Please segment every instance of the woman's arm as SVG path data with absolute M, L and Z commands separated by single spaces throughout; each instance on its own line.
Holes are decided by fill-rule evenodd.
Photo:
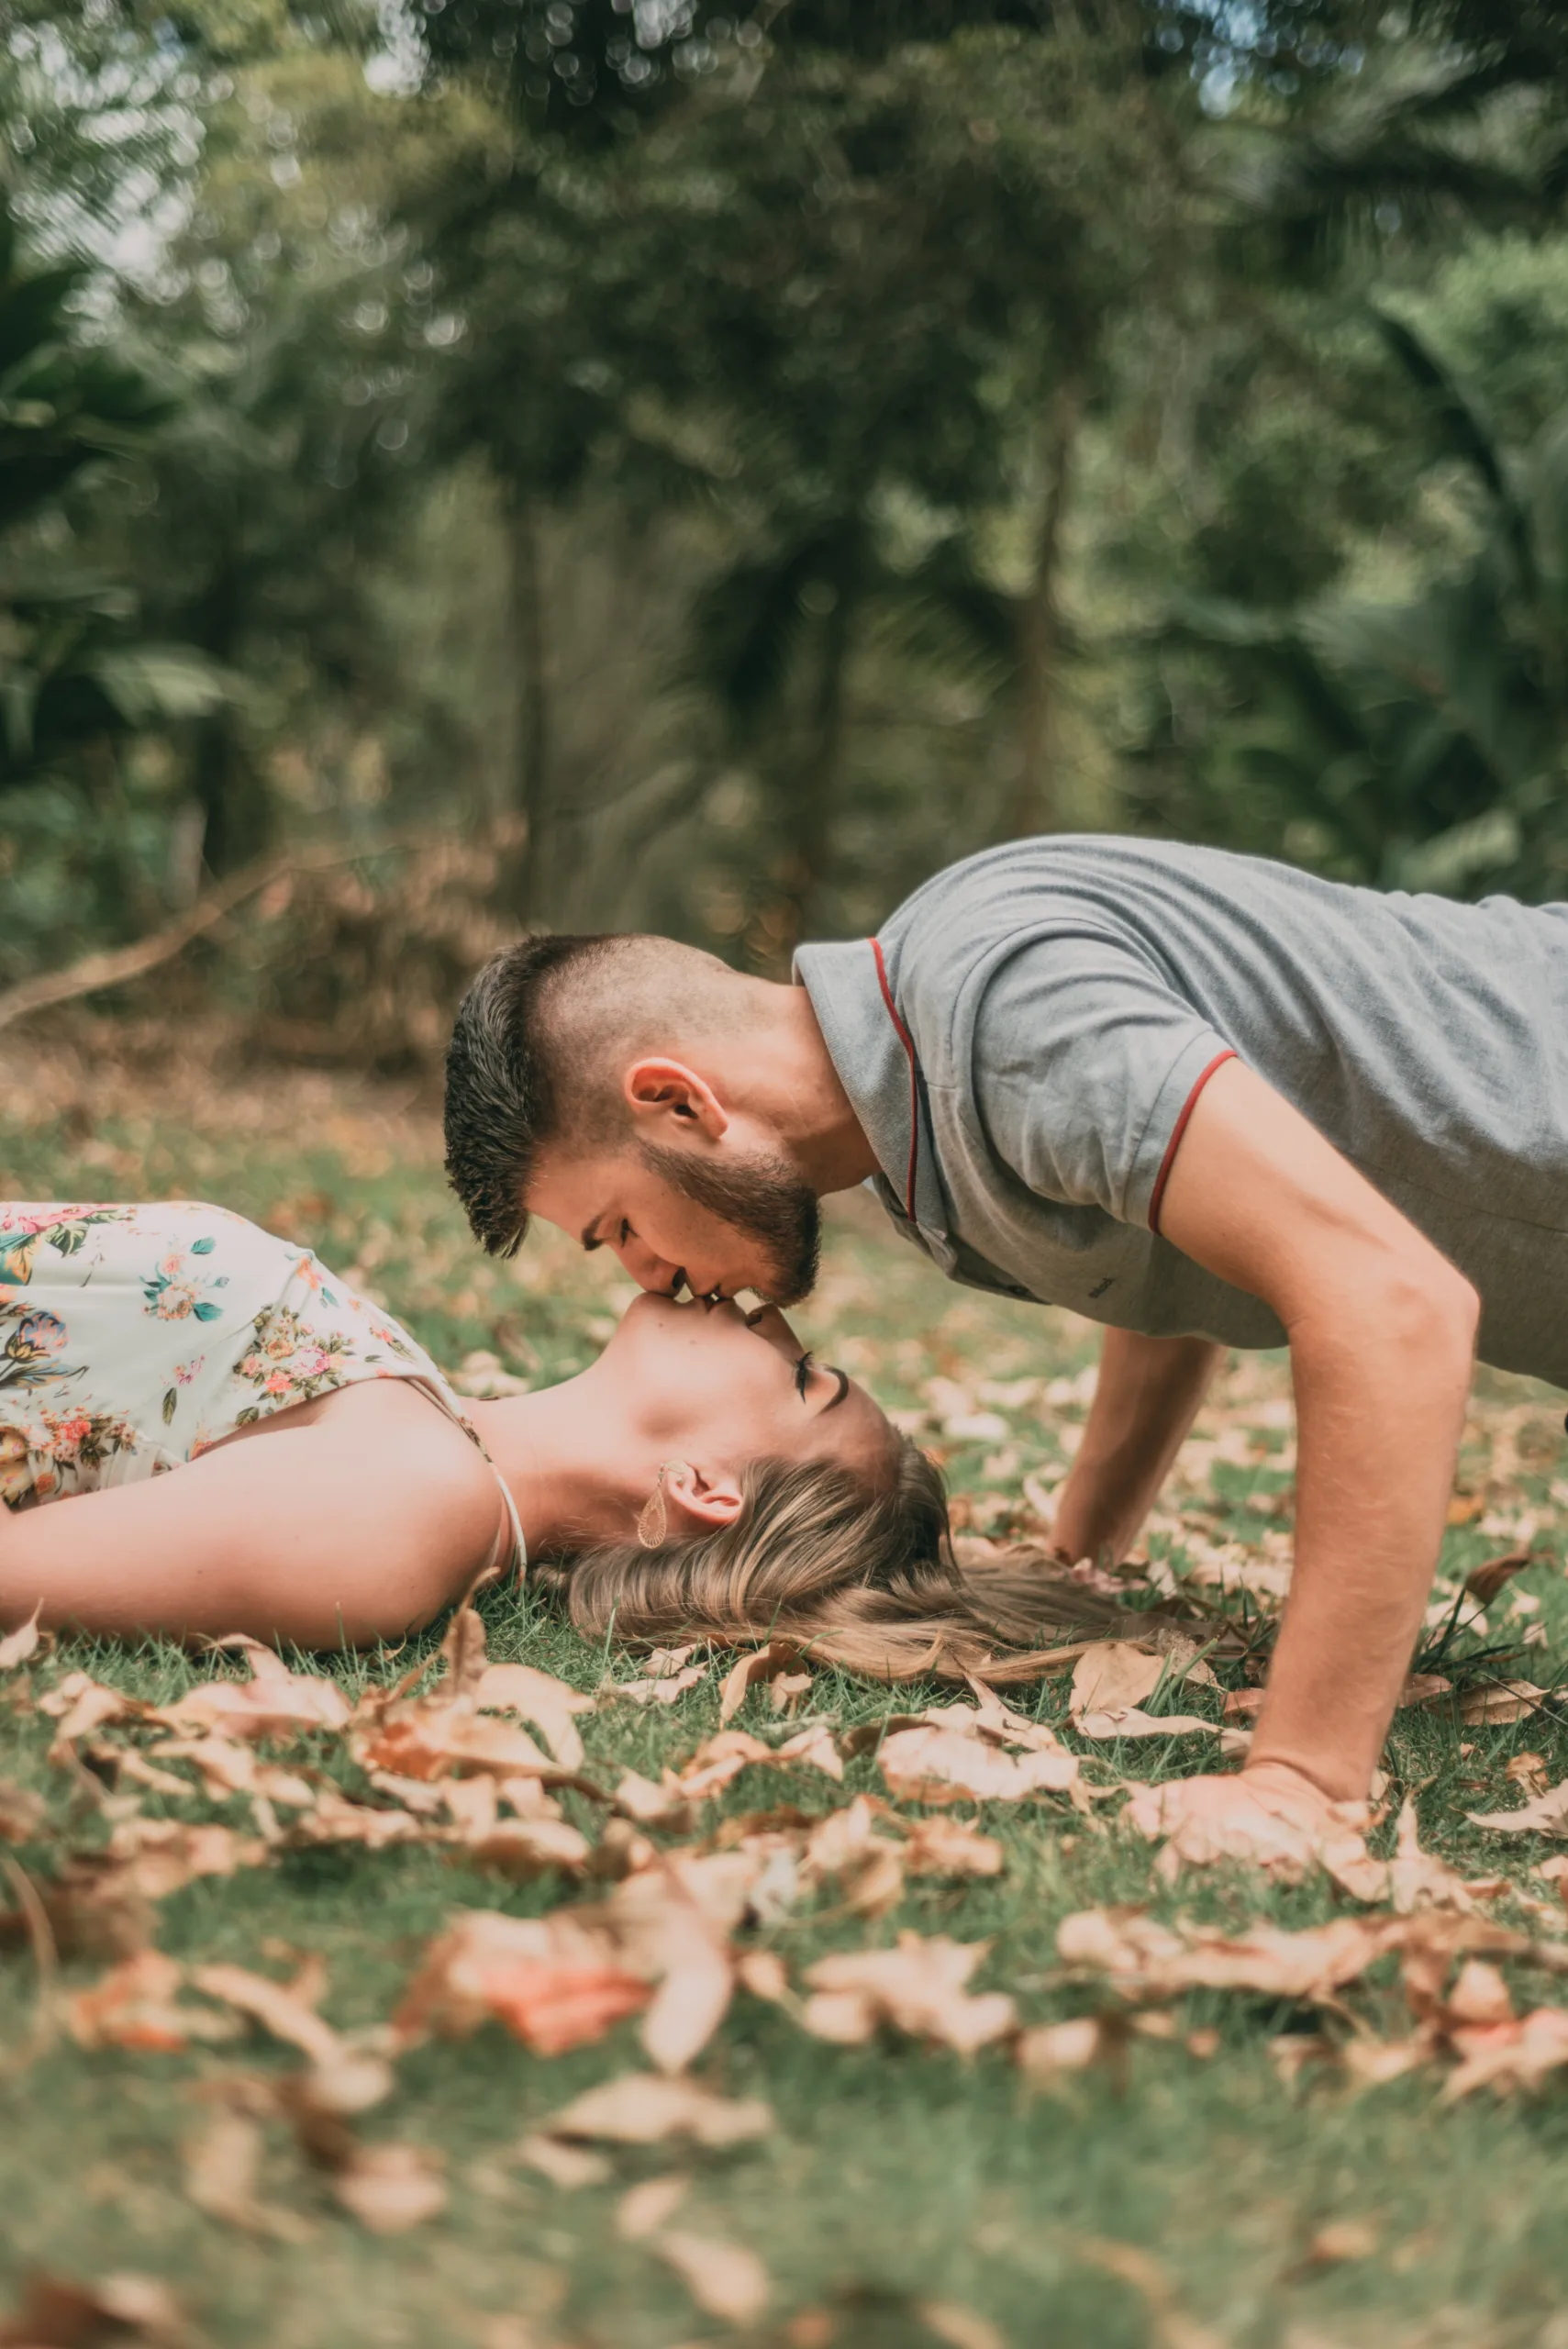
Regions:
M 0 1628 L 24 1621 L 41 1602 L 41 1622 L 119 1636 L 154 1631 L 177 1638 L 239 1632 L 308 1648 L 339 1648 L 399 1638 L 450 1602 L 487 1559 L 503 1507 L 493 1474 L 464 1437 L 425 1398 L 408 1391 L 378 1395 L 373 1435 L 361 1416 L 351 1429 L 328 1414 L 315 1424 L 272 1428 L 217 1448 L 187 1466 L 143 1483 L 74 1497 L 12 1516 L 0 1507 Z

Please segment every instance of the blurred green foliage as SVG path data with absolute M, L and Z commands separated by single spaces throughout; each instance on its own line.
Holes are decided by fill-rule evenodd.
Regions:
M 368 855 L 409 832 L 497 841 L 484 919 L 666 928 L 773 969 L 802 932 L 862 930 L 931 867 L 1010 832 L 1087 825 L 1175 830 L 1387 884 L 1558 896 L 1568 863 L 1561 761 L 1567 706 L 1568 28 L 1541 1 L 1211 0 L 0 0 L 0 172 L 10 239 L 0 261 L 0 978 L 152 928 L 261 852 L 336 841 Z

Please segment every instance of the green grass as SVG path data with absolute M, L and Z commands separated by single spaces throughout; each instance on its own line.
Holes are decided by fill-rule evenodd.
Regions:
M 729 2155 L 620 2154 L 615 2186 L 563 2194 L 510 2159 L 520 2136 L 580 2088 L 639 2062 L 632 2026 L 573 2056 L 540 2061 L 495 2028 L 405 2057 L 396 2096 L 363 2126 L 441 2149 L 453 2191 L 447 2214 L 405 2237 L 375 2239 L 340 2213 L 276 2127 L 263 2191 L 312 2221 L 301 2245 L 259 2241 L 201 2216 L 182 2191 L 180 2144 L 203 2121 L 203 2080 L 281 2061 L 261 2042 L 177 2055 L 82 2053 L 67 2043 L 0 2077 L 0 2308 L 35 2268 L 82 2277 L 128 2266 L 166 2279 L 209 2342 L 292 2349 L 351 2343 L 513 2349 L 497 2319 L 528 2317 L 539 2343 L 655 2349 L 728 2337 L 644 2249 L 617 2239 L 612 2210 L 627 2183 L 678 2165 L 695 2177 L 680 2223 L 751 2244 L 773 2274 L 772 2313 L 749 2338 L 782 2348 L 827 2337 L 801 2319 L 827 2310 L 841 2343 L 931 2343 L 914 2309 L 923 2296 L 966 2304 L 1020 2349 L 1198 2349 L 1090 2255 L 1095 2237 L 1139 2244 L 1161 2263 L 1182 2321 L 1234 2349 L 1350 2349 L 1356 2343 L 1568 2344 L 1568 2086 L 1537 2099 L 1440 2105 L 1433 2074 L 1356 2098 L 1328 2083 L 1285 2092 L 1267 2052 L 1270 2037 L 1303 2018 L 1274 2002 L 1197 1994 L 1178 2013 L 1221 2034 L 1209 2061 L 1174 2043 L 1134 2042 L 1123 2070 L 1084 2074 L 1061 2097 L 1030 2096 L 1003 2052 L 965 2063 L 900 2042 L 843 2051 L 806 2039 L 779 2012 L 741 1998 L 698 2068 L 705 2080 L 773 2103 L 777 2132 Z M 54 1088 L 32 1117 L 0 1116 L 0 1193 L 9 1196 L 208 1196 L 287 1230 L 370 1281 L 445 1362 L 483 1347 L 534 1376 L 562 1375 L 589 1358 L 617 1295 L 601 1264 L 546 1239 L 515 1268 L 480 1261 L 440 1186 L 433 1127 L 361 1096 L 339 1111 L 317 1083 L 280 1083 L 271 1118 L 198 1090 L 139 1117 L 133 1085 L 91 1076 L 75 1108 Z M 895 1914 L 873 1926 L 806 1907 L 769 1937 L 795 1966 L 831 1947 L 890 1941 L 899 1926 L 993 1942 L 979 1986 L 1014 1988 L 1028 2021 L 1093 2010 L 1095 1993 L 1055 1982 L 1054 1928 L 1070 1909 L 1120 1899 L 1237 1927 L 1258 1916 L 1307 1924 L 1344 1905 L 1323 1881 L 1279 1891 L 1238 1870 L 1163 1887 L 1143 1847 L 1052 1802 L 984 1813 L 1008 1860 L 1000 1880 L 971 1888 L 917 1882 Z M 573 1893 L 557 1883 L 513 1888 L 432 1851 L 300 1854 L 230 1879 L 201 1881 L 161 1905 L 159 1943 L 172 1954 L 281 1967 L 280 1946 L 321 1952 L 330 1968 L 326 2013 L 345 2027 L 385 2017 L 424 1943 L 457 1903 L 537 1913 Z M 1084 1326 L 948 1287 L 858 1211 L 837 1220 L 820 1297 L 801 1319 L 815 1342 L 908 1410 L 934 1375 L 964 1385 L 1076 1375 L 1095 1351 Z M 1387 1754 L 1394 1791 L 1418 1788 L 1424 1840 L 1459 1866 L 1520 1871 L 1551 1847 L 1502 1845 L 1463 1818 L 1516 1800 L 1505 1765 L 1527 1748 L 1568 1774 L 1568 1734 L 1547 1720 L 1465 1731 L 1452 1711 L 1401 1715 Z M 1478 1490 L 1497 1430 L 1513 1431 L 1500 1520 L 1533 1514 L 1547 1559 L 1516 1585 L 1540 1609 L 1492 1618 L 1511 1637 L 1542 1622 L 1550 1639 L 1511 1667 L 1550 1683 L 1568 1641 L 1551 1398 L 1516 1381 L 1489 1379 L 1478 1399 L 1462 1474 Z M 1193 1535 L 1257 1542 L 1284 1475 L 1267 1404 L 1286 1390 L 1281 1365 L 1249 1364 L 1223 1390 L 1207 1431 L 1259 1425 L 1258 1442 L 1181 1497 Z M 951 1444 L 950 1473 L 982 1522 L 1004 1524 L 1026 1473 L 1053 1476 L 1082 1407 L 983 1402 L 1009 1423 L 1006 1438 Z M 49 1828 L 18 1855 L 38 1875 L 107 1832 L 95 1800 L 43 1759 L 48 1724 L 19 1705 L 0 1712 L 0 1772 L 47 1795 Z M 608 1709 L 582 1723 L 595 1776 L 679 1759 L 717 1725 L 717 1676 L 666 1712 Z M 486 1601 L 491 1655 L 525 1657 L 591 1689 L 605 1661 L 524 1597 Z M 78 1664 L 138 1693 L 167 1698 L 195 1675 L 177 1651 L 76 1643 L 32 1674 L 35 1694 Z M 843 1797 L 823 1777 L 749 1769 L 702 1822 L 784 1799 L 823 1811 Z M 29 1958 L 0 1958 L 0 2049 L 24 2041 L 36 1993 Z M 912 1701 L 824 1673 L 809 1702 L 849 1723 Z M 1315 2270 L 1302 2260 L 1319 2227 L 1351 2218 L 1376 2231 L 1370 2256 Z M 1103 1776 L 1198 1767 L 1191 1745 L 1101 1751 Z M 1511 1545 L 1484 1518 L 1449 1537 L 1452 1571 Z M 146 1798 L 145 1810 L 249 1824 L 244 1809 Z M 1174 1514 L 1152 1544 L 1180 1573 L 1187 1555 Z M 340 1667 L 350 1683 L 406 1668 L 406 1655 Z M 1374 1985 L 1357 1998 L 1397 2027 L 1393 1990 Z M 869 1757 L 849 1765 L 846 1791 L 880 1785 Z M 1060 1719 L 1062 1685 L 1024 1699 Z

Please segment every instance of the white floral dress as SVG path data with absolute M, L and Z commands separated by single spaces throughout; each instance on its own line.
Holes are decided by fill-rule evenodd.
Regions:
M 0 1203 L 0 1499 L 14 1508 L 147 1478 L 189 1463 L 224 1438 L 274 1413 L 362 1379 L 394 1377 L 414 1380 L 484 1450 L 456 1396 L 428 1354 L 397 1325 L 305 1251 L 217 1207 L 183 1201 L 143 1205 Z M 525 1553 L 515 1505 L 502 1482 L 518 1567 Z

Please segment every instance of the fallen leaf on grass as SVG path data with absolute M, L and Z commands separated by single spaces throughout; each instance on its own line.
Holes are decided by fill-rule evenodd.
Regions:
M 769 2296 L 770 2281 L 766 2268 L 757 2254 L 742 2245 L 681 2231 L 673 2231 L 655 2237 L 651 2248 L 677 2273 L 699 2308 L 710 2315 L 737 2328 L 753 2324 L 762 2315 Z
M 39 1647 L 42 1636 L 37 1627 L 42 1603 L 40 1599 L 32 1615 L 14 1631 L 0 1641 L 0 1673 L 13 1670 L 30 1658 Z
M 814 1995 L 806 2001 L 800 2019 L 809 2033 L 843 2044 L 862 2043 L 884 2022 L 914 2036 L 967 2054 L 1011 2032 L 1017 2016 L 1014 1999 L 1006 1993 L 969 1994 L 965 1984 L 990 1947 L 988 1943 L 961 1944 L 940 1936 L 929 1939 L 906 1931 L 892 1950 L 834 1954 L 815 1963 L 805 1977 Z
M 613 2175 L 612 2165 L 605 2157 L 540 2132 L 527 2136 L 517 2147 L 516 2157 L 539 2172 L 562 2190 L 569 2191 L 606 2183 Z
M 195 2039 L 216 2041 L 233 2037 L 237 2029 L 231 2018 L 205 2008 L 180 2003 L 179 1995 L 185 1979 L 183 1967 L 162 1953 L 149 1950 L 117 1965 L 90 1987 L 70 1995 L 64 2002 L 65 2023 L 72 2038 L 83 2048 L 113 2046 L 153 2052 L 180 2052 Z
M 194 1965 L 190 1976 L 193 1987 L 204 1996 L 257 2021 L 274 2038 L 297 2048 L 314 2064 L 328 2067 L 337 2063 L 345 2052 L 342 2037 L 290 1987 L 240 1966 L 225 1963 Z
M 1518 1787 L 1527 1798 L 1534 1798 L 1547 1793 L 1550 1783 L 1545 1757 L 1539 1753 L 1524 1752 L 1513 1756 L 1505 1767 L 1504 1778 Z
M 13 2318 L 0 2320 L 0 2342 L 11 2349 L 107 2349 L 128 2339 L 156 2344 L 158 2349 L 179 2349 L 190 2337 L 179 2305 L 166 2286 L 153 2278 L 128 2272 L 109 2275 L 93 2285 L 37 2273 L 27 2279 L 21 2308 Z
M 234 1875 L 239 1868 L 261 1865 L 269 1856 L 267 1844 L 258 1839 L 242 1837 L 227 1826 L 136 1817 L 119 1821 L 111 1834 L 106 1854 L 127 1888 L 152 1901 L 161 1900 L 200 1876 Z
M 980 1831 L 971 1821 L 939 1815 L 903 1822 L 906 1837 L 903 1856 L 906 1872 L 915 1876 L 969 1876 L 991 1877 L 1003 1872 L 1004 1849 L 997 1840 Z
M 330 2185 L 337 2200 L 369 2231 L 380 2234 L 404 2232 L 444 2210 L 450 2196 L 440 2171 L 440 2156 L 415 2144 L 394 2141 L 355 2147 L 351 2155 L 334 2175 Z
M 187 2198 L 208 2217 L 275 2240 L 297 2243 L 307 2238 L 312 2229 L 296 2212 L 261 2202 L 257 2191 L 264 2139 L 260 2124 L 250 2114 L 229 2107 L 217 2111 L 183 2149 L 183 2183 Z
M 1357 2261 L 1372 2256 L 1379 2246 L 1376 2230 L 1364 2222 L 1354 2221 L 1340 2221 L 1325 2225 L 1314 2234 L 1296 2272 L 1299 2273 L 1335 2265 Z
M 1016 2053 L 1020 2068 L 1035 2086 L 1048 2088 L 1055 2085 L 1062 2075 L 1085 2070 L 1110 2053 L 1105 2019 L 1092 2016 L 1031 2028 L 1020 2033 Z M 1114 2043 L 1118 2047 L 1123 2043 L 1118 2035 Z
M 39 1699 L 39 1709 L 57 1721 L 56 1732 L 48 1752 L 48 1761 L 56 1765 L 69 1765 L 73 1760 L 76 1741 L 106 1725 L 139 1722 L 153 1717 L 153 1709 L 91 1678 L 85 1672 L 69 1673 L 55 1688 Z
M 249 1682 L 214 1681 L 202 1684 L 168 1707 L 157 1709 L 155 1717 L 178 1733 L 218 1728 L 231 1737 L 259 1739 L 292 1736 L 304 1730 L 345 1728 L 351 1715 L 349 1702 L 339 1684 L 317 1675 L 293 1673 L 275 1651 L 256 1642 L 238 1639 L 218 1643 L 240 1648 L 252 1672 Z
M 152 1760 L 183 1760 L 196 1767 L 209 1799 L 221 1800 L 235 1795 L 260 1796 L 285 1809 L 311 1809 L 317 1802 L 317 1789 L 298 1774 L 261 1761 L 252 1747 L 219 1733 L 191 1738 L 176 1737 L 164 1740 L 148 1749 Z M 189 1794 L 195 1790 L 176 1780 L 173 1790 Z M 121 1766 L 128 1766 L 132 1757 L 121 1753 Z
M 830 1728 L 827 1723 L 818 1721 L 807 1726 L 773 1751 L 772 1758 L 778 1765 L 793 1764 L 819 1769 L 838 1783 L 843 1781 L 843 1763 Z M 785 1683 L 774 1683 L 775 1690 Z
M 1473 1689 L 1460 1699 L 1459 1720 L 1465 1726 L 1502 1725 L 1518 1721 L 1540 1712 L 1547 1692 L 1526 1680 L 1509 1680 Z
M 1568 1779 L 1555 1787 L 1548 1788 L 1516 1810 L 1482 1814 L 1466 1814 L 1473 1824 L 1501 1833 L 1535 1832 L 1562 1836 L 1568 1835 Z
M 762 2100 L 728 2099 L 684 2078 L 649 2074 L 628 2074 L 583 2093 L 542 2125 L 550 2137 L 644 2145 L 684 2135 L 708 2148 L 724 2148 L 766 2134 L 773 2125 L 773 2110 Z
M 488 1911 L 469 1911 L 432 1942 L 394 2018 L 394 2029 L 406 2043 L 433 2032 L 446 2035 L 465 2034 L 490 2018 L 500 2021 L 538 2054 L 554 2054 L 599 2040 L 622 2018 L 646 2008 L 653 1992 L 649 1980 L 620 1963 L 610 1937 L 586 1930 L 562 1911 L 544 1919 L 517 1919 Z
M 664 2227 L 689 2188 L 690 2180 L 679 2174 L 647 2179 L 628 2189 L 617 2205 L 615 2219 L 616 2231 L 622 2240 L 634 2242 L 645 2240 Z
M 951 2301 L 925 2300 L 916 2304 L 915 2314 L 927 2330 L 953 2349 L 1007 2349 L 1006 2339 L 998 2327 L 974 2310 Z
M 550 1871 L 580 1875 L 593 1856 L 593 1847 L 582 1832 L 565 1821 L 517 1820 L 500 1821 L 484 1832 L 462 1843 L 462 1855 L 474 1865 L 491 1870 L 516 1882 L 528 1882 Z
M 1529 1550 L 1518 1550 L 1485 1562 L 1473 1569 L 1464 1578 L 1464 1589 L 1483 1607 L 1488 1605 L 1508 1580 L 1529 1567 L 1535 1561 Z
M 725 1675 L 720 1692 L 720 1724 L 727 1724 L 741 1707 L 752 1686 L 776 1680 L 800 1660 L 802 1652 L 797 1642 L 788 1640 L 773 1640 L 762 1647 L 740 1656 Z M 809 1686 L 810 1675 L 806 1675 L 806 1686 Z
M 1414 1799 L 1407 1798 L 1401 1809 L 1397 1824 L 1396 1854 L 1387 1870 L 1388 1896 L 1397 1914 L 1408 1915 L 1422 1908 L 1443 1907 L 1469 1911 L 1474 1909 L 1477 1899 L 1494 1898 L 1508 1889 L 1507 1879 L 1499 1876 L 1468 1883 L 1442 1861 L 1420 1848 Z
M 882 1741 L 877 1758 L 888 1788 L 896 1799 L 942 1805 L 964 1799 L 1018 1801 L 1040 1792 L 1064 1792 L 1079 1776 L 1078 1758 L 1062 1749 L 1013 1755 L 959 1729 L 927 1724 L 896 1731 Z
M 47 1817 L 47 1808 L 41 1797 L 10 1780 L 0 1780 L 0 1843 L 21 1844 L 33 1840 Z
M 473 1687 L 473 1700 L 478 1710 L 514 1711 L 531 1722 L 545 1739 L 556 1762 L 570 1770 L 581 1770 L 585 1755 L 574 1716 L 594 1710 L 594 1699 L 571 1688 L 568 1685 L 529 1665 L 505 1663 L 487 1665 Z
M 1187 1715 L 1168 1717 L 1162 1728 L 1151 1730 L 1144 1725 L 1152 1718 L 1138 1710 L 1145 1698 L 1152 1695 L 1166 1677 L 1173 1660 L 1169 1653 L 1147 1651 L 1133 1642 L 1115 1640 L 1096 1642 L 1087 1648 L 1074 1666 L 1069 1698 L 1069 1719 L 1080 1733 L 1099 1739 L 1122 1734 L 1186 1733 L 1195 1727 L 1212 1731 L 1214 1725 Z M 1213 1671 L 1200 1660 L 1174 1676 L 1215 1686 Z M 1123 1718 L 1136 1725 L 1120 1730 L 1109 1725 Z
M 1320 1927 L 1294 1932 L 1262 1923 L 1235 1936 L 1214 1928 L 1175 1929 L 1162 1925 L 1137 1908 L 1108 1908 L 1078 1912 L 1063 1920 L 1057 1935 L 1057 1953 L 1063 1965 L 1102 1972 L 1129 2000 L 1162 2000 L 1192 1988 L 1243 1989 L 1278 1997 L 1326 2002 L 1401 1940 L 1403 1929 L 1391 1920 L 1340 1917 Z

